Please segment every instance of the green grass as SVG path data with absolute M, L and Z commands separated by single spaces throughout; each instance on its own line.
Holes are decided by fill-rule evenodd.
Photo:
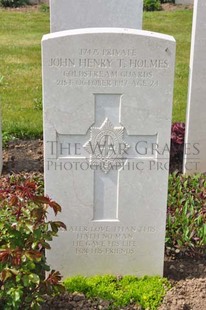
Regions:
M 187 96 L 188 83 L 189 67 L 190 47 L 192 24 L 192 10 L 180 10 L 178 11 L 173 11 L 167 12 L 163 11 L 157 12 L 145 12 L 144 17 L 144 24 L 143 26 L 144 30 L 150 30 L 171 35 L 176 39 L 176 59 L 175 82 L 174 92 L 173 111 L 173 121 L 176 122 L 180 121 L 181 122 L 185 121 L 186 110 Z
M 125 276 L 120 278 L 110 275 L 105 275 L 103 276 L 96 276 L 85 278 L 87 277 L 79 276 L 69 278 L 64 281 L 64 285 L 69 292 L 76 292 L 85 294 L 87 298 L 93 298 L 98 297 L 98 298 L 112 302 L 112 306 L 107 309 L 120 309 L 120 307 L 130 305 L 131 303 L 136 304 L 141 306 L 141 309 L 147 309 L 154 310 L 158 308 L 162 301 L 167 291 L 171 287 L 167 279 L 158 277 L 148 277 L 138 278 L 134 276 Z
M 11 11 L 0 9 L 0 35 L 1 39 L 0 58 L 0 88 L 2 111 L 2 127 L 4 132 L 18 136 L 40 136 L 42 133 L 42 122 L 41 99 L 42 94 L 41 83 L 41 39 L 43 34 L 49 32 L 49 15 L 41 12 L 25 12 Z
M 0 44 L 0 97 L 2 109 L 3 128 L 4 134 L 7 138 L 11 135 L 22 137 L 36 137 L 41 136 L 42 132 L 41 90 L 41 48 L 40 46 L 42 35 L 49 32 L 49 14 L 44 12 L 36 11 L 20 12 L 16 10 L 9 11 L 9 10 L 0 9 L 0 35 L 1 39 Z M 192 16 L 192 11 L 186 10 L 172 12 L 148 12 L 144 14 L 144 29 L 173 35 L 177 41 L 177 56 L 175 85 L 174 100 L 173 121 L 184 121 L 187 96 L 188 70 Z

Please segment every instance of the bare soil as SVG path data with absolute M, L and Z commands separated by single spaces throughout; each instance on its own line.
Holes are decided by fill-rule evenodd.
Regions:
M 34 12 L 39 10 L 40 6 L 41 5 L 25 5 L 25 6 L 14 8 L 16 7 L 11 8 L 13 7 L 8 7 L 2 8 L 8 11 L 23 12 Z
M 160 310 L 206 310 L 206 261 L 205 257 L 201 259 L 197 260 L 193 258 L 179 258 L 173 259 L 170 257 L 165 257 L 165 261 L 164 276 L 168 278 L 171 282 L 172 288 L 167 294 L 164 299 L 163 303 L 159 309 Z
M 162 9 L 162 10 L 167 11 L 171 11 L 182 10 L 184 9 L 189 10 L 193 9 L 193 5 L 183 5 L 177 4 L 179 5 L 170 3 L 166 3 L 161 5 Z
M 167 294 L 162 305 L 159 310 L 206 310 L 206 256 L 200 259 L 190 258 L 182 258 L 167 256 L 165 256 L 165 263 L 164 276 L 171 280 L 172 288 Z M 9 142 L 7 146 L 3 150 L 3 175 L 7 174 L 24 172 L 28 174 L 35 172 L 43 173 L 43 141 L 39 139 L 40 140 L 17 140 Z M 48 299 L 42 309 L 48 309 L 52 310 L 61 309 L 107 309 L 112 305 L 109 302 L 97 299 L 93 300 L 87 300 L 82 294 L 67 294 L 58 298 Z M 138 307 L 134 305 L 129 306 L 121 309 L 138 309 Z
M 10 141 L 4 149 L 3 147 L 3 174 L 13 173 L 28 172 L 43 172 L 43 141 L 39 139 L 37 140 L 18 140 Z

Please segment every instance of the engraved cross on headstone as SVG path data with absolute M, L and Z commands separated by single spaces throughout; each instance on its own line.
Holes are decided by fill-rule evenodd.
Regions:
M 99 94 L 95 96 L 95 127 L 92 126 L 90 130 L 90 139 L 84 146 L 90 155 L 90 164 L 96 166 L 99 168 L 95 171 L 94 178 L 94 207 L 93 220 L 104 221 L 118 221 L 118 196 L 119 188 L 118 181 L 119 169 L 116 168 L 118 164 L 123 164 L 125 159 L 124 160 L 125 153 L 129 146 L 123 139 L 124 132 L 124 128 L 120 126 L 120 115 L 121 95 Z M 123 146 L 121 150 L 119 147 Z
M 94 168 L 94 182 L 93 221 L 119 221 L 118 207 L 119 195 L 119 180 L 121 171 L 128 160 L 129 159 L 137 159 L 139 154 L 135 153 L 135 145 L 138 141 L 145 140 L 156 143 L 157 139 L 157 133 L 150 136 L 128 135 L 125 128 L 121 124 L 121 100 L 122 94 L 95 94 L 95 126 L 91 126 L 86 136 L 80 135 L 57 135 L 60 142 L 63 138 L 81 144 L 86 152 L 86 156 L 81 154 L 74 156 L 71 158 L 88 159 L 90 166 Z M 144 158 L 149 156 L 147 153 Z

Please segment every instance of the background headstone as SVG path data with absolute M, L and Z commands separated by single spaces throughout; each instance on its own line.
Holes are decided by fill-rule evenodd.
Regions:
M 48 262 L 54 268 L 60 270 L 64 277 L 74 275 L 108 274 L 162 275 L 163 269 L 169 157 L 173 88 L 175 49 L 175 42 L 173 37 L 130 29 L 100 28 L 98 29 L 83 29 L 60 32 L 44 36 L 42 44 L 43 52 L 43 90 L 44 112 L 45 192 L 62 206 L 60 218 L 67 226 L 67 232 L 61 232 L 60 236 L 52 243 L 52 250 L 47 253 Z
M 51 32 L 54 32 L 66 30 L 83 28 L 102 27 L 116 27 L 127 28 L 142 29 L 143 0 L 60 0 L 62 1 L 54 0 L 50 0 L 50 24 Z
M 206 1 L 204 0 L 195 0 L 193 19 L 192 40 L 191 44 L 190 67 L 189 87 L 188 96 L 188 101 L 186 123 L 184 166 L 184 172 L 188 174 L 202 172 L 206 172 Z
M 187 5 L 194 4 L 194 0 L 175 0 L 175 4 L 180 4 Z
M 41 3 L 49 4 L 49 0 L 29 0 L 29 3 L 32 4 L 43 4 Z

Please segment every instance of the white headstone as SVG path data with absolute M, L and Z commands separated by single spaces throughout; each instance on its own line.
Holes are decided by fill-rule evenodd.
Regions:
M 206 0 L 197 0 L 194 7 L 193 22 L 192 37 L 190 61 L 190 73 L 189 82 L 188 101 L 186 123 L 185 148 L 184 161 L 184 172 L 190 174 L 195 173 L 206 172 Z
M 194 0 L 175 0 L 175 4 L 179 4 L 186 5 L 194 4 Z
M 77 275 L 108 274 L 162 275 L 163 269 L 169 154 L 173 89 L 175 42 L 171 36 L 129 29 L 103 28 L 95 28 L 60 32 L 43 36 L 44 141 L 45 155 L 45 192 L 60 204 L 63 210 L 60 218 L 67 224 L 67 232 L 63 232 L 52 244 L 52 250 L 48 254 L 48 261 L 52 267 L 61 271 L 64 276 Z
M 143 0 L 60 0 L 62 1 L 54 0 L 50 0 L 50 24 L 51 32 L 55 32 L 60 31 L 74 29 L 96 27 L 118 27 L 127 28 L 142 29 Z
M 33 5 L 36 4 L 43 4 L 41 3 L 49 4 L 49 0 L 28 0 L 28 3 Z

